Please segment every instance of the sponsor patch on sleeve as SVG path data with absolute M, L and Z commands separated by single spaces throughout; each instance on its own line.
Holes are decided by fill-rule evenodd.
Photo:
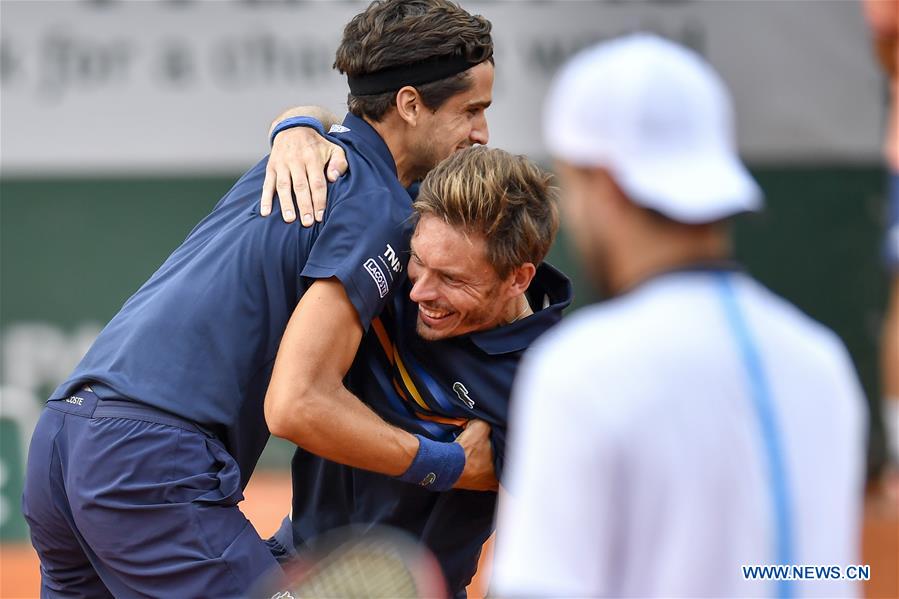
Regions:
M 368 258 L 363 265 L 365 269 L 371 277 L 377 286 L 380 298 L 386 297 L 389 291 L 388 281 L 380 267 L 373 258 Z

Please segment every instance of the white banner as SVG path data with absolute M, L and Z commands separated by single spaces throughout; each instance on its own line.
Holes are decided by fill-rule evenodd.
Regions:
M 345 80 L 330 68 L 345 23 L 366 6 L 366 2 L 237 1 L 233 2 L 86 0 L 50 1 L 2 0 L 0 67 L 0 163 L 3 175 L 232 172 L 246 167 L 268 150 L 265 136 L 270 120 L 286 106 L 316 102 L 342 114 L 346 95 Z M 592 42 L 637 29 L 652 30 L 689 45 L 706 55 L 730 84 L 736 100 L 741 150 L 748 159 L 759 162 L 866 162 L 878 160 L 885 111 L 884 82 L 873 58 L 859 3 L 854 0 L 806 2 L 717 1 L 616 2 L 541 1 L 525 2 L 465 2 L 466 9 L 490 17 L 495 32 L 497 72 L 494 107 L 490 108 L 491 145 L 545 159 L 538 129 L 543 96 L 557 65 L 569 54 Z

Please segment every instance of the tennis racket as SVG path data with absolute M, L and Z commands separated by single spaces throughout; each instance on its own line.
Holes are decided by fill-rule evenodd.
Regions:
M 319 538 L 295 560 L 265 580 L 252 591 L 250 597 L 271 599 L 336 598 L 392 598 L 445 599 L 447 595 L 446 585 L 439 564 L 430 552 L 407 533 L 392 528 L 351 526 L 327 533 Z

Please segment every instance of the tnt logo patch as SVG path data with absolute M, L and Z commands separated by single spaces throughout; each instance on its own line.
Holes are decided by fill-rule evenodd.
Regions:
M 389 291 L 389 287 L 387 279 L 380 267 L 373 258 L 368 258 L 363 265 L 365 269 L 374 281 L 378 288 L 380 298 L 386 297 Z
M 403 271 L 402 264 L 393 247 L 389 244 L 387 244 L 383 256 L 386 262 L 395 273 L 399 273 Z

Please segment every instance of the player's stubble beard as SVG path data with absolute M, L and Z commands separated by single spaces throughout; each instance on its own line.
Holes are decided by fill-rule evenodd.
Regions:
M 614 291 L 611 286 L 609 281 L 608 252 L 603 249 L 603 244 L 600 238 L 594 237 L 587 243 L 587 247 L 582 250 L 582 255 L 581 260 L 586 270 L 593 287 L 600 299 L 608 299 L 614 296 Z
M 485 300 L 475 308 L 471 310 L 451 329 L 445 331 L 432 329 L 428 326 L 417 316 L 416 323 L 416 331 L 419 336 L 426 341 L 434 341 L 460 335 L 456 331 L 465 328 L 465 333 L 494 328 L 502 324 L 501 317 L 503 310 L 497 312 L 491 299 L 496 296 L 502 281 L 498 281 L 485 295 Z M 430 302 L 423 305 L 430 309 L 455 312 L 450 318 L 455 318 L 458 313 L 454 308 L 441 302 Z
M 607 299 L 614 296 L 614 291 L 611 286 L 609 276 L 610 270 L 609 259 L 610 253 L 607 248 L 607 244 L 602 232 L 591 227 L 583 214 L 573 215 L 566 213 L 566 229 L 569 234 L 567 238 L 569 246 L 572 249 L 599 299 Z M 591 197 L 590 201 L 594 201 Z
M 438 145 L 439 136 L 435 135 L 426 135 L 414 148 L 412 154 L 415 160 L 413 170 L 414 176 L 414 180 L 419 181 L 423 180 L 427 174 L 441 162 L 457 151 L 465 147 L 469 147 L 473 144 L 467 144 L 462 147 L 456 147 L 449 149 Z

